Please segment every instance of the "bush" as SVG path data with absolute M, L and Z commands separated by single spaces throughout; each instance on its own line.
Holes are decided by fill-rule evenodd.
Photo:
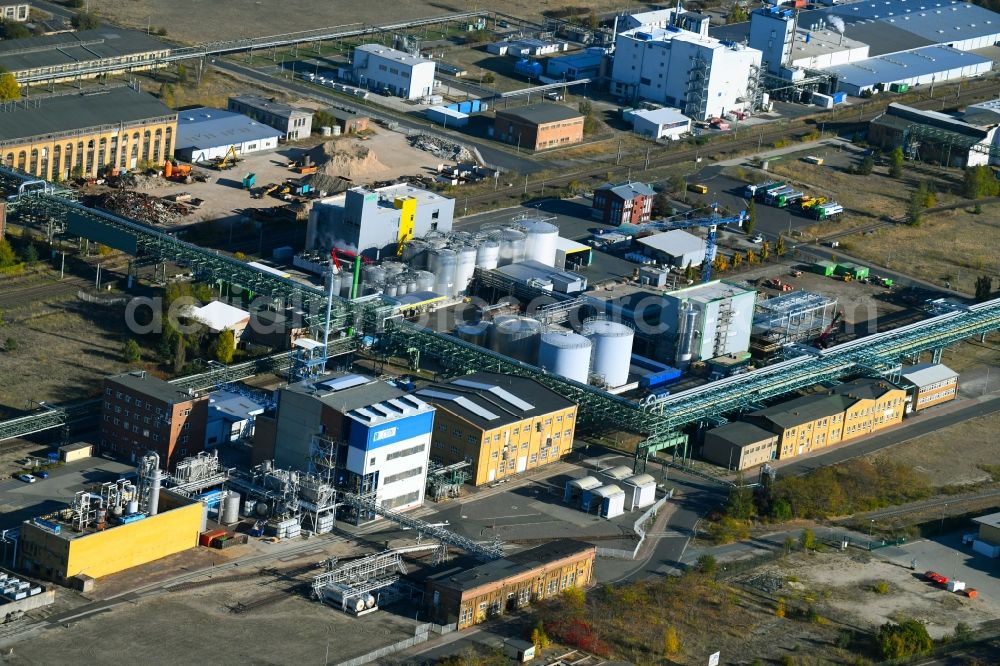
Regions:
M 891 588 L 890 584 L 886 581 L 879 581 L 874 584 L 872 589 L 876 594 L 885 595 L 889 593 Z
M 716 558 L 710 554 L 703 554 L 697 559 L 696 566 L 697 571 L 707 574 L 712 574 L 716 571 L 717 565 Z
M 816 548 L 815 536 L 812 530 L 806 527 L 800 535 L 799 542 L 801 546 L 804 550 L 812 550 Z
M 745 521 L 738 520 L 727 516 L 722 518 L 717 522 L 711 523 L 709 527 L 709 534 L 714 543 L 721 544 L 731 543 L 745 539 L 749 537 L 749 528 Z
M 4 350 L 7 352 L 15 352 L 18 348 L 18 343 L 16 339 L 12 337 L 7 337 L 5 341 Z
M 71 23 L 74 28 L 78 30 L 93 30 L 100 27 L 100 20 L 96 14 L 89 12 L 79 12 L 71 19 Z
M 884 659 L 898 659 L 916 656 L 928 653 L 933 647 L 933 642 L 923 624 L 915 620 L 906 620 L 898 624 L 889 621 L 881 626 L 875 636 L 876 648 L 880 656 Z
M 136 363 L 141 359 L 141 351 L 137 342 L 133 339 L 128 339 L 123 346 L 123 356 L 126 362 L 131 364 Z

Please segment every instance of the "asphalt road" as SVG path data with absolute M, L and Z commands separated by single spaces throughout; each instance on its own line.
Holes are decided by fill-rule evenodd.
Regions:
M 357 104 L 344 97 L 324 93 L 321 89 L 301 83 L 272 75 L 253 68 L 216 58 L 213 64 L 219 69 L 258 81 L 270 87 L 288 91 L 329 104 L 351 109 L 375 119 L 387 120 L 406 128 L 476 147 L 486 162 L 505 169 L 522 173 L 534 173 L 552 167 L 544 161 L 515 155 L 479 141 L 463 133 L 446 130 L 383 111 L 377 110 L 371 105 Z

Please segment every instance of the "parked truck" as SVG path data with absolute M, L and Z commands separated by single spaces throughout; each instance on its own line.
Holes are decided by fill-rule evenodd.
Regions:
M 803 197 L 803 193 L 800 191 L 793 191 L 788 193 L 782 194 L 776 197 L 773 202 L 773 205 L 779 208 L 785 207 L 790 204 L 795 203 Z
M 758 184 L 751 184 L 747 185 L 744 191 L 744 198 L 758 198 L 758 196 L 762 197 L 764 192 L 770 189 L 784 186 L 784 183 L 779 181 L 768 181 Z
M 786 187 L 785 182 L 775 182 L 758 188 L 755 192 L 753 196 L 756 201 L 761 202 L 765 202 L 768 195 L 772 192 Z
M 810 211 L 814 218 L 818 220 L 825 220 L 843 213 L 845 208 L 836 202 L 831 202 L 811 207 Z
M 772 189 L 766 192 L 763 198 L 763 202 L 767 205 L 774 205 L 778 198 L 792 193 L 796 191 L 792 186 L 784 186 L 783 187 Z

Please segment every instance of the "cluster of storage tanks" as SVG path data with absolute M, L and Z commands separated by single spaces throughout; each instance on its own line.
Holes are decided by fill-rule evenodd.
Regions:
M 558 227 L 540 218 L 524 218 L 512 221 L 510 225 L 484 229 L 473 233 L 460 231 L 430 235 L 424 238 L 412 240 L 406 243 L 400 260 L 389 260 L 363 267 L 357 296 L 379 293 L 395 297 L 417 292 L 431 291 L 443 296 L 453 297 L 465 293 L 477 268 L 488 270 L 531 259 L 553 267 L 556 259 Z M 349 270 L 332 277 L 334 293 L 349 298 L 353 279 Z
M 627 383 L 634 338 L 634 329 L 620 323 L 596 318 L 585 320 L 578 333 L 564 329 L 548 330 L 536 319 L 514 315 L 497 316 L 493 321 L 459 325 L 455 335 L 464 340 L 581 383 L 596 383 L 614 388 Z

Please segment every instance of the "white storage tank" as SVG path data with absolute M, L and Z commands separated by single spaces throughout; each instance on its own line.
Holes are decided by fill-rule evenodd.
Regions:
M 468 323 L 462 324 L 456 327 L 456 336 L 465 341 L 481 346 L 486 346 L 491 326 L 489 322 L 483 321 L 476 323 Z
M 476 265 L 477 253 L 476 247 L 468 245 L 461 247 L 458 251 L 457 266 L 456 270 L 455 283 L 456 294 L 460 293 L 464 293 L 467 289 L 473 277 Z
M 343 280 L 342 273 L 333 273 L 332 271 L 328 271 L 326 279 L 326 289 L 333 292 L 333 294 L 339 296 L 342 290 L 342 284 Z
M 476 266 L 485 270 L 490 270 L 498 267 L 500 247 L 500 243 L 496 240 L 488 239 L 483 241 L 479 244 L 477 249 Z
M 539 321 L 525 317 L 515 316 L 496 317 L 491 333 L 490 340 L 491 348 L 496 352 L 527 363 L 534 365 L 537 360 L 539 338 L 543 327 Z
M 399 295 L 398 290 L 398 285 L 395 281 L 386 283 L 383 292 L 385 296 L 391 297 L 395 297 Z
M 228 495 L 223 499 L 221 510 L 221 524 L 230 525 L 239 522 L 241 496 L 237 493 L 230 491 Z
M 519 221 L 526 229 L 525 259 L 537 261 L 548 266 L 554 266 L 556 257 L 557 243 L 559 229 L 554 225 L 541 219 L 528 219 Z
M 503 266 L 523 261 L 525 254 L 526 237 L 524 233 L 515 229 L 506 228 L 500 233 L 499 248 L 499 260 L 498 265 Z
M 456 296 L 456 276 L 458 255 L 455 251 L 447 248 L 429 250 L 428 257 L 428 267 L 436 276 L 434 291 L 441 295 L 448 296 Z
M 426 270 L 420 270 L 416 272 L 416 291 L 433 291 L 435 286 L 436 278 L 434 273 Z
M 419 239 L 409 241 L 405 244 L 403 254 L 403 261 L 413 269 L 424 269 L 427 265 L 427 256 L 428 246 L 426 242 Z
M 385 272 L 386 280 L 402 273 L 405 269 L 405 265 L 397 261 L 382 261 L 381 266 Z
M 385 282 L 385 271 L 381 266 L 367 265 L 362 268 L 362 281 L 365 294 L 377 293 L 378 290 L 382 288 Z
M 592 342 L 588 338 L 573 332 L 549 332 L 542 335 L 540 339 L 538 365 L 549 372 L 586 384 L 588 378 L 591 361 Z
M 599 377 L 605 385 L 612 388 L 624 385 L 628 379 L 634 336 L 634 330 L 623 324 L 606 320 L 590 319 L 584 322 L 581 333 L 592 341 L 593 349 L 591 373 Z

